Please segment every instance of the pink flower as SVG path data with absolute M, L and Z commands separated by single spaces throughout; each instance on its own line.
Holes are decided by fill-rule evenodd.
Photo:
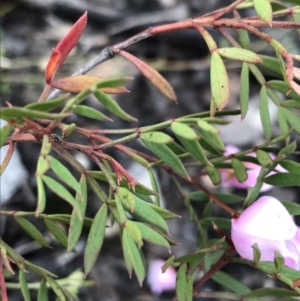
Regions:
M 285 260 L 285 265 L 299 270 L 300 266 L 300 231 L 287 211 L 280 201 L 270 196 L 263 196 L 245 210 L 242 213 L 237 219 L 232 219 L 231 237 L 236 250 L 242 258 L 253 260 L 253 246 L 256 242 L 261 252 L 261 256 L 260 261 L 274 261 L 274 255 L 275 251 L 279 251 Z
M 236 178 L 232 169 L 221 169 L 220 172 L 222 180 L 221 185 L 224 187 L 233 187 L 242 189 L 246 189 L 249 187 L 254 187 L 261 169 L 261 166 L 251 162 L 243 162 L 244 166 L 247 168 L 247 172 L 248 176 L 247 180 L 241 183 Z M 240 151 L 239 149 L 234 146 L 228 145 L 226 148 L 225 155 L 234 154 Z M 260 191 L 265 192 L 271 189 L 273 186 L 265 183 L 264 182 Z M 286 170 L 279 165 L 276 168 L 277 171 L 286 172 Z M 249 155 L 254 157 L 257 155 L 254 153 L 250 153 Z M 277 173 L 274 170 L 269 175 Z M 269 155 L 273 158 L 276 157 L 272 154 Z
M 175 290 L 176 284 L 176 273 L 175 269 L 171 266 L 163 273 L 162 270 L 162 266 L 166 263 L 162 260 L 153 260 L 149 265 L 148 272 L 147 281 L 150 288 L 153 294 L 159 295 L 163 292 L 168 291 Z

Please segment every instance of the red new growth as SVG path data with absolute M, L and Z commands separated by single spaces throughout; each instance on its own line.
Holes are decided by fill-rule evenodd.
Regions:
M 70 52 L 79 40 L 86 26 L 87 22 L 87 12 L 85 12 L 72 27 L 66 35 L 58 44 L 55 49 L 53 49 L 52 53 L 48 62 L 45 73 L 45 79 L 47 84 L 51 83 L 56 73 Z

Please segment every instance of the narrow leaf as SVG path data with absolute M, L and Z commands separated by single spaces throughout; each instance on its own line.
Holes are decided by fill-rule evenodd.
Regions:
M 143 141 L 146 141 L 154 143 L 163 144 L 167 144 L 173 141 L 173 138 L 166 134 L 162 132 L 154 131 L 153 132 L 145 133 L 141 134 L 140 137 Z
M 300 186 L 300 179 L 299 175 L 295 174 L 287 173 L 276 173 L 276 174 L 269 176 L 263 179 L 263 183 L 264 182 L 268 184 L 280 187 L 299 186 Z
M 187 264 L 185 263 L 183 264 L 181 264 L 178 270 L 176 280 L 176 293 L 178 301 L 187 301 L 186 297 L 187 287 Z
M 300 205 L 296 203 L 294 203 L 290 201 L 281 201 L 285 208 L 286 208 L 290 215 L 300 215 Z
M 248 177 L 247 171 L 243 163 L 239 160 L 235 158 L 233 158 L 232 161 L 232 166 L 236 177 L 239 182 L 241 183 L 246 181 Z
M 280 63 L 277 61 L 279 60 L 273 57 L 262 55 L 260 55 L 263 61 L 260 67 L 263 67 L 271 71 L 276 74 L 281 76 L 282 75 Z
M 58 182 L 55 180 L 49 177 L 50 176 L 43 175 L 42 178 L 45 183 L 54 193 L 58 195 L 63 199 L 69 203 L 76 211 L 79 217 L 82 218 L 80 214 L 79 206 L 78 203 L 67 189 Z
M 300 175 L 300 163 L 294 162 L 296 161 L 284 160 L 280 160 L 279 164 L 285 169 L 291 173 L 296 175 Z
M 240 87 L 240 103 L 241 113 L 241 117 L 242 121 L 244 119 L 246 115 L 248 110 L 249 94 L 249 67 L 247 63 L 243 63 L 241 72 Z
M 287 156 L 291 154 L 296 150 L 297 146 L 297 144 L 295 140 L 293 141 L 289 144 L 287 145 L 279 151 L 278 156 L 283 155 Z
M 61 288 L 57 282 L 55 280 L 48 276 L 46 276 L 46 279 L 50 286 L 54 292 L 56 296 L 57 296 L 59 301 L 67 301 L 65 296 Z
M 142 140 L 145 145 L 149 149 L 157 156 L 163 161 L 167 164 L 176 172 L 181 175 L 185 177 L 189 177 L 182 163 L 178 157 L 174 154 L 172 150 L 165 145 L 163 144 L 159 144 L 146 141 Z
M 141 60 L 127 52 L 123 50 L 122 50 L 118 53 L 124 57 L 136 66 L 139 71 L 152 83 L 161 93 L 171 100 L 177 103 L 177 99 L 174 91 L 170 84 L 154 69 Z
M 229 81 L 228 75 L 223 61 L 219 54 L 215 51 L 212 53 L 211 60 L 210 77 L 212 97 L 214 103 L 217 109 L 220 111 L 227 105 L 230 96 Z
M 282 108 L 284 114 L 286 119 L 288 122 L 299 135 L 300 133 L 300 116 L 298 115 L 293 111 L 287 108 Z
M 36 241 L 42 245 L 44 247 L 51 247 L 45 239 L 42 233 L 29 221 L 23 217 L 15 217 L 15 219 L 20 226 Z
M 72 109 L 75 114 L 79 115 L 93 119 L 101 121 L 114 121 L 101 112 L 93 108 L 83 105 L 75 105 Z
M 290 86 L 289 88 L 288 84 L 283 81 L 277 80 L 272 80 L 268 82 L 267 81 L 266 86 L 282 93 L 292 99 L 300 101 L 300 95 L 299 95 L 295 92 L 292 90 L 291 92 Z
M 272 7 L 269 0 L 253 0 L 253 4 L 256 11 L 260 18 L 271 26 L 272 20 Z
M 130 221 L 132 220 L 127 220 L 124 226 L 124 228 L 126 228 L 128 232 L 137 244 L 139 249 L 140 248 L 143 246 L 142 235 L 140 230 L 136 223 L 137 222 Z
M 95 84 L 99 83 L 98 82 L 104 81 L 106 80 L 102 77 L 87 75 L 75 75 L 77 76 L 72 76 L 52 81 L 51 86 L 58 89 L 71 93 L 79 93 L 84 90 L 89 88 Z M 127 93 L 129 92 L 125 87 L 121 86 L 115 86 L 117 87 L 113 87 L 101 88 L 102 92 L 109 94 L 114 94 Z
M 265 167 L 267 167 L 273 164 L 273 160 L 272 159 L 268 153 L 264 151 L 259 149 L 259 150 L 256 151 L 256 157 L 258 160 L 259 164 Z
M 268 141 L 271 139 L 272 135 L 272 127 L 270 117 L 268 102 L 268 97 L 266 88 L 264 85 L 261 87 L 260 94 L 260 100 L 259 104 L 260 116 L 262 125 L 267 142 Z
M 283 107 L 288 108 L 300 109 L 300 102 L 296 100 L 287 100 L 281 103 L 282 108 Z
M 46 280 L 43 278 L 40 284 L 40 286 L 38 292 L 38 297 L 37 301 L 49 301 L 48 295 L 48 291 L 47 284 Z
M 259 55 L 249 50 L 241 48 L 231 47 L 227 47 L 225 48 L 218 48 L 216 51 L 222 56 L 229 59 L 237 60 L 241 61 L 255 64 L 258 63 L 262 63 L 262 60 Z
M 76 210 L 73 209 L 70 222 L 68 237 L 68 244 L 67 251 L 68 253 L 74 249 L 82 231 L 82 229 L 84 222 L 84 218 L 80 219 L 77 214 Z M 86 216 L 85 215 L 87 203 L 87 185 L 86 176 L 82 175 L 79 183 L 81 188 L 82 195 L 77 192 L 76 197 L 77 198 L 75 198 L 78 203 L 80 212 L 82 217 Z
M 45 218 L 44 221 L 48 229 L 59 242 L 65 247 L 67 247 L 67 237 L 63 230 L 54 222 L 52 220 Z
M 106 204 L 103 204 L 98 211 L 95 217 L 90 230 L 87 241 L 86 246 L 84 253 L 84 267 L 85 277 L 90 271 L 97 259 L 102 246 L 105 234 L 106 224 L 108 209 Z
M 45 210 L 46 202 L 46 194 L 43 182 L 41 176 L 37 176 L 36 178 L 37 182 L 37 187 L 38 197 L 36 210 L 35 212 L 36 216 L 37 216 Z
M 62 97 L 56 99 L 44 101 L 45 102 L 37 102 L 31 103 L 25 106 L 24 108 L 27 109 L 40 111 L 47 112 L 52 110 L 58 107 L 63 104 L 66 100 L 67 98 L 66 96 L 62 96 Z
M 29 290 L 27 281 L 25 271 L 24 273 L 21 269 L 19 272 L 19 281 L 21 289 L 22 294 L 24 298 L 24 301 L 31 301 L 30 293 Z
M 98 101 L 102 103 L 104 107 L 118 117 L 124 120 L 129 121 L 137 121 L 137 119 L 133 117 L 124 111 L 113 98 L 101 91 L 98 90 L 94 92 L 95 97 L 99 100 Z
M 178 122 L 174 121 L 176 122 L 172 122 L 171 127 L 172 130 L 176 135 L 188 140 L 198 140 L 199 138 L 199 137 L 193 129 L 189 126 L 183 123 Z
M 221 178 L 220 174 L 217 169 L 213 166 L 207 165 L 205 168 L 209 177 L 214 185 L 216 185 L 220 184 L 221 180 Z

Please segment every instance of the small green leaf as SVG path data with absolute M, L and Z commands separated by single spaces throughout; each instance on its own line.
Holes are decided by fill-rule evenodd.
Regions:
M 288 289 L 273 287 L 269 287 L 271 288 L 259 288 L 252 291 L 246 294 L 245 295 L 246 298 L 250 298 L 251 301 L 251 297 L 263 297 L 267 296 L 286 297 L 291 297 L 293 296 L 298 297 L 299 295 L 299 293 L 295 291 Z
M 146 141 L 143 141 L 147 148 L 149 149 L 157 156 L 163 161 L 167 164 L 176 172 L 181 175 L 185 177 L 188 177 L 187 171 L 185 169 L 182 163 L 172 150 L 165 145 L 163 144 L 159 144 Z
M 271 26 L 272 20 L 272 7 L 269 0 L 253 0 L 253 4 L 256 11 L 260 18 Z
M 289 98 L 300 101 L 300 95 L 299 95 L 295 92 L 289 88 L 288 84 L 283 81 L 277 80 L 273 80 L 269 81 L 265 84 L 266 86 L 282 93 L 283 94 L 288 96 Z
M 174 121 L 176 122 L 172 122 L 171 127 L 172 131 L 178 136 L 188 140 L 198 140 L 199 138 L 199 137 L 196 133 L 191 127 L 186 124 L 178 122 Z
M 287 121 L 295 131 L 299 134 L 300 134 L 300 116 L 295 113 L 295 112 L 290 109 L 286 108 L 282 108 L 283 111 L 286 119 Z
M 140 135 L 140 139 L 143 141 L 155 143 L 160 144 L 167 144 L 173 141 L 173 138 L 166 134 L 162 132 L 154 131 L 153 132 L 145 133 L 144 133 Z
M 37 216 L 45 210 L 46 202 L 46 194 L 43 182 L 41 177 L 39 176 L 36 177 L 37 183 L 37 188 L 38 196 L 37 205 L 35 213 Z
M 27 281 L 25 271 L 24 273 L 21 269 L 19 272 L 19 281 L 21 289 L 22 294 L 24 298 L 24 301 L 31 301 L 30 293 L 29 290 Z
M 38 292 L 38 299 L 36 300 L 41 301 L 49 301 L 48 295 L 48 291 L 47 284 L 46 280 L 43 278 L 40 284 L 40 286 Z
M 281 107 L 277 107 L 277 114 L 279 126 L 282 134 L 283 134 L 287 133 L 290 129 L 290 128 L 286 119 L 284 112 Z M 289 143 L 290 139 L 290 135 L 288 135 L 286 139 L 285 138 L 287 144 Z
M 93 108 L 83 105 L 75 105 L 73 108 L 73 112 L 78 115 L 101 121 L 112 121 L 112 119 L 111 119 L 101 112 Z
M 81 188 L 78 182 L 72 174 L 60 161 L 55 158 L 51 156 L 48 156 L 48 161 L 49 159 L 51 168 L 58 177 L 70 187 L 72 188 L 81 195 Z
M 258 149 L 256 152 L 256 157 L 258 160 L 259 164 L 265 167 L 267 167 L 273 164 L 273 160 L 272 159 L 268 153 L 262 150 Z
M 229 274 L 222 271 L 217 271 L 212 277 L 213 280 L 225 287 L 231 291 L 238 294 L 243 295 L 248 293 L 252 291 L 243 283 L 230 275 Z
M 43 175 L 48 171 L 50 167 L 50 163 L 48 155 L 40 155 L 39 159 L 38 160 L 37 167 L 36 176 L 39 177 Z
M 279 164 L 285 169 L 291 173 L 291 174 L 300 175 L 300 163 L 294 162 L 296 161 L 284 160 L 280 160 Z
M 96 91 L 101 88 L 118 87 L 123 85 L 127 83 L 133 79 L 132 77 L 117 77 L 119 78 L 114 78 L 102 79 L 97 83 L 93 86 L 92 85 L 91 89 L 93 92 Z
M 254 64 L 258 63 L 262 63 L 262 60 L 259 55 L 249 50 L 241 48 L 233 47 L 226 47 L 224 48 L 218 48 L 216 51 L 222 56 L 229 59 L 242 61 L 245 62 Z
M 256 264 L 259 263 L 261 256 L 261 252 L 257 243 L 256 243 L 252 246 L 253 250 L 253 260 Z
M 300 186 L 300 179 L 299 175 L 295 174 L 287 173 L 276 173 L 276 174 L 269 176 L 263 179 L 263 183 L 264 181 L 265 183 L 279 187 L 299 186 Z
M 51 247 L 45 239 L 42 233 L 29 221 L 23 217 L 15 217 L 15 219 L 20 226 L 36 241 L 42 245 L 44 247 Z
M 180 217 L 180 216 L 168 210 L 157 205 L 152 203 L 148 203 L 147 205 L 151 207 L 153 209 L 164 219 L 169 219 L 176 218 Z
M 263 61 L 261 65 L 260 63 L 260 67 L 263 67 L 271 71 L 276 74 L 281 76 L 282 75 L 280 63 L 277 61 L 279 60 L 273 57 L 262 55 L 260 55 Z
M 94 92 L 95 97 L 97 98 L 99 102 L 101 102 L 104 106 L 108 110 L 118 117 L 124 120 L 129 121 L 137 121 L 137 119 L 126 113 L 118 104 L 113 98 L 99 90 L 98 90 Z
M 266 88 L 264 85 L 261 87 L 260 94 L 260 100 L 259 104 L 260 116 L 262 125 L 267 142 L 268 141 L 271 139 L 272 135 L 272 127 L 270 117 L 268 101 L 268 97 Z
M 141 234 L 143 239 L 151 243 L 152 243 L 166 247 L 170 253 L 170 246 L 168 241 L 160 234 L 147 225 L 143 223 L 139 222 L 135 222 L 136 225 L 140 231 Z M 128 222 L 127 220 L 126 224 Z
M 246 181 L 248 177 L 248 174 L 246 169 L 243 163 L 239 160 L 235 158 L 233 158 L 232 161 L 232 166 L 236 177 L 239 182 L 241 183 Z
M 145 277 L 145 269 L 144 264 L 137 246 L 130 234 L 126 228 L 123 229 L 122 238 L 122 244 L 125 262 L 130 276 L 133 268 L 135 272 L 139 282 L 140 286 L 142 286 L 142 283 Z
M 241 72 L 240 87 L 240 103 L 241 113 L 241 117 L 242 121 L 244 119 L 246 115 L 248 110 L 249 94 L 249 67 L 247 63 L 243 63 Z
M 219 130 L 210 124 L 205 121 L 200 119 L 200 120 L 197 121 L 197 125 L 199 126 L 200 132 L 203 138 L 210 144 L 217 149 L 223 151 L 225 151 L 225 147 L 218 135 L 219 131 Z
M 287 108 L 289 108 L 300 109 L 300 102 L 296 100 L 290 99 L 292 100 L 286 100 L 282 102 L 281 101 L 281 106 Z
M 58 107 L 65 102 L 67 98 L 66 96 L 62 96 L 62 97 L 56 99 L 44 101 L 42 102 L 37 102 L 31 103 L 25 106 L 24 108 L 27 109 L 40 111 L 47 112 L 52 110 Z
M 106 224 L 108 209 L 106 204 L 103 204 L 98 211 L 95 217 L 90 230 L 87 241 L 86 246 L 84 253 L 84 268 L 85 276 L 88 274 L 95 263 L 97 259 L 102 246 L 105 234 Z
M 44 119 L 51 119 L 49 120 L 56 119 L 61 119 L 66 117 L 70 115 L 69 114 L 55 113 L 48 113 L 40 111 L 17 107 L 6 107 L 0 109 L 0 115 L 2 119 L 7 120 L 11 119 L 12 118 L 21 118 L 25 117 L 31 119 L 37 119 L 35 118 Z
M 274 263 L 275 265 L 275 272 L 276 274 L 281 272 L 282 269 L 284 265 L 285 261 L 282 255 L 276 250 L 275 251 Z
M 67 252 L 69 252 L 73 250 L 74 249 L 82 231 L 82 229 L 84 222 L 84 218 L 80 219 L 77 214 L 77 212 L 73 209 L 70 222 L 68 237 L 68 243 Z M 76 197 L 77 198 L 75 198 L 78 203 L 80 212 L 82 217 L 86 216 L 85 215 L 87 203 L 87 185 L 86 176 L 82 175 L 79 183 L 81 188 L 82 195 L 77 192 Z
M 12 127 L 8 122 L 5 126 L 1 127 L 0 132 L 0 148 L 2 147 L 9 135 L 12 129 Z
M 293 141 L 289 144 L 287 145 L 279 151 L 278 156 L 284 155 L 287 156 L 291 154 L 295 151 L 297 147 L 296 140 Z
M 187 301 L 187 264 L 185 263 L 183 264 L 181 264 L 178 270 L 176 280 L 176 293 L 178 301 Z
M 140 248 L 143 246 L 142 235 L 140 230 L 136 223 L 137 222 L 130 221 L 132 220 L 127 220 L 124 226 L 126 228 L 128 232 L 137 244 L 139 249 Z
M 54 222 L 52 220 L 45 218 L 44 221 L 48 229 L 59 242 L 65 247 L 67 247 L 67 237 L 63 230 Z
M 229 80 L 225 65 L 220 55 L 215 51 L 214 50 L 211 57 L 210 78 L 212 97 L 212 99 L 217 109 L 220 111 L 227 105 L 230 95 Z
M 48 276 L 46 276 L 46 279 L 52 289 L 58 298 L 59 301 L 67 301 L 65 296 L 60 286 L 55 280 Z
M 290 215 L 300 215 L 300 206 L 299 204 L 288 201 L 281 201 L 285 208 L 286 208 Z
M 52 145 L 51 144 L 49 141 L 49 137 L 48 135 L 44 135 L 43 138 L 42 146 L 41 150 L 40 155 L 45 157 L 50 153 Z
M 248 49 L 250 48 L 250 40 L 249 35 L 247 31 L 243 29 L 237 29 L 238 37 L 238 38 L 239 43 L 243 48 Z
M 42 178 L 45 183 L 52 191 L 70 204 L 76 211 L 79 217 L 82 218 L 80 212 L 78 203 L 67 189 L 58 182 L 55 180 L 49 177 L 50 176 L 43 175 Z
M 220 184 L 221 180 L 221 177 L 219 172 L 214 166 L 210 166 L 208 164 L 205 168 L 210 179 L 214 185 L 216 185 Z

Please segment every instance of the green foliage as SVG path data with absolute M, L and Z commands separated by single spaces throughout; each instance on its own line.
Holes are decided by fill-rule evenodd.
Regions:
M 104 121 L 113 121 L 101 111 L 103 107 L 112 115 L 125 121 L 137 122 L 136 118 L 127 113 L 110 94 L 130 92 L 124 87 L 131 78 L 126 77 L 103 79 L 82 74 L 54 80 L 57 71 L 70 51 L 70 41 L 78 40 L 83 31 L 86 14 L 74 26 L 69 33 L 53 51 L 47 67 L 45 78 L 48 85 L 39 100 L 22 107 L 9 106 L 0 108 L 0 116 L 8 123 L 0 129 L 0 146 L 10 145 L 0 168 L 2 174 L 14 152 L 13 143 L 37 142 L 42 146 L 36 164 L 36 210 L 32 212 L 1 210 L 0 215 L 13 216 L 16 222 L 31 238 L 42 246 L 49 248 L 49 243 L 39 225 L 41 219 L 48 230 L 67 252 L 76 252 L 76 246 L 85 227 L 88 235 L 84 251 L 83 272 L 76 271 L 65 279 L 56 279 L 56 275 L 28 261 L 0 239 L 0 262 L 8 273 L 13 274 L 18 270 L 20 290 L 25 301 L 31 300 L 31 289 L 37 290 L 38 301 L 47 301 L 50 288 L 60 301 L 76 300 L 79 287 L 86 284 L 81 279 L 89 274 L 101 253 L 107 228 L 117 224 L 119 230 L 125 265 L 131 278 L 133 271 L 141 286 L 145 278 L 147 267 L 143 252 L 144 242 L 162 246 L 172 253 L 172 245 L 178 244 L 169 237 L 168 219 L 180 217 L 160 205 L 159 180 L 154 176 L 153 167 L 167 171 L 172 183 L 172 189 L 176 189 L 198 231 L 198 245 L 195 251 L 177 258 L 172 255 L 163 267 L 164 271 L 171 266 L 177 269 L 176 296 L 179 301 L 191 301 L 205 281 L 212 279 L 228 291 L 221 297 L 215 292 L 214 298 L 229 296 L 236 300 L 257 300 L 261 297 L 290 297 L 299 296 L 299 271 L 285 267 L 282 255 L 276 252 L 275 262 L 260 262 L 261 253 L 257 245 L 253 246 L 253 261 L 236 257 L 228 234 L 231 228 L 231 221 L 229 217 L 216 216 L 214 208 L 218 206 L 235 218 L 240 214 L 235 208 L 245 208 L 256 200 L 264 183 L 280 187 L 300 186 L 300 163 L 296 162 L 297 148 L 296 140 L 290 142 L 292 135 L 300 134 L 300 87 L 297 83 L 298 69 L 293 66 L 293 61 L 300 59 L 299 55 L 291 54 L 276 40 L 262 31 L 260 27 L 300 28 L 300 23 L 284 23 L 272 19 L 291 15 L 299 22 L 299 7 L 287 9 L 284 1 L 255 0 L 251 1 L 238 1 L 233 5 L 204 17 L 149 29 L 149 36 L 172 30 L 193 27 L 204 39 L 210 52 L 210 77 L 211 101 L 209 110 L 175 118 L 151 125 L 140 127 L 120 129 L 104 129 Z M 252 104 L 249 100 L 253 80 L 251 74 L 260 86 L 259 101 L 259 111 L 262 129 L 266 141 L 234 154 L 225 155 L 225 145 L 220 137 L 221 127 L 231 123 L 230 116 L 239 115 L 243 121 Z M 293 289 L 263 288 L 252 290 L 239 280 L 220 270 L 225 265 L 232 262 L 248 265 L 279 280 Z M 133 39 L 126 40 L 109 49 L 112 53 L 121 55 L 133 64 L 164 96 L 176 102 L 176 96 L 170 84 L 152 67 L 123 50 L 148 35 L 144 32 Z M 106 153 L 106 149 L 118 150 L 130 160 L 142 165 L 148 171 L 151 187 L 147 187 L 132 177 L 120 163 Z M 255 185 L 241 196 L 214 187 L 233 177 L 240 183 L 246 183 L 249 176 L 249 163 L 258 165 L 259 172 Z M 226 107 L 231 99 L 227 60 L 241 61 L 239 110 L 231 110 Z M 69 213 L 61 213 L 59 207 L 54 215 L 47 212 L 48 191 L 70 204 Z M 251 50 L 249 34 L 253 34 L 263 42 L 269 43 L 277 56 L 262 55 Z M 67 117 L 72 114 L 93 119 L 100 125 L 95 129 L 80 127 L 75 123 L 68 123 Z M 232 46 L 220 48 L 205 27 L 215 27 Z M 99 168 L 88 171 L 73 155 L 73 151 L 77 151 L 89 157 Z M 94 193 L 99 203 L 98 210 L 93 218 L 86 217 L 86 210 L 90 202 L 90 193 Z M 275 137 L 276 131 L 271 123 L 270 104 L 271 100 L 277 108 L 278 124 L 282 133 Z M 300 215 L 300 205 L 283 199 L 283 204 L 291 215 Z M 257 18 L 240 19 L 237 11 L 248 8 L 256 10 Z M 94 95 L 101 105 L 96 109 L 81 103 L 90 95 Z M 37 287 L 27 282 L 27 269 L 33 272 L 41 279 Z M 124 144 L 139 139 L 148 150 L 139 151 Z M 47 92 L 51 86 L 71 93 L 58 98 Z M 210 239 L 212 227 L 221 238 Z M 236 31 L 237 38 L 226 31 L 229 26 Z M 78 134 L 82 136 L 91 144 L 81 144 Z M 270 77 L 270 72 L 277 77 L 266 82 L 266 76 Z M 197 202 L 202 208 L 200 214 L 194 207 Z M 103 61 L 112 58 L 103 51 Z M 279 165 L 288 172 L 276 172 Z M 232 13 L 232 17 L 222 19 L 222 15 Z M 68 226 L 68 232 L 62 228 L 61 224 Z M 285 1 L 296 4 L 300 1 Z M 109 134 L 117 134 L 111 139 Z M 69 135 L 74 143 L 68 140 Z

